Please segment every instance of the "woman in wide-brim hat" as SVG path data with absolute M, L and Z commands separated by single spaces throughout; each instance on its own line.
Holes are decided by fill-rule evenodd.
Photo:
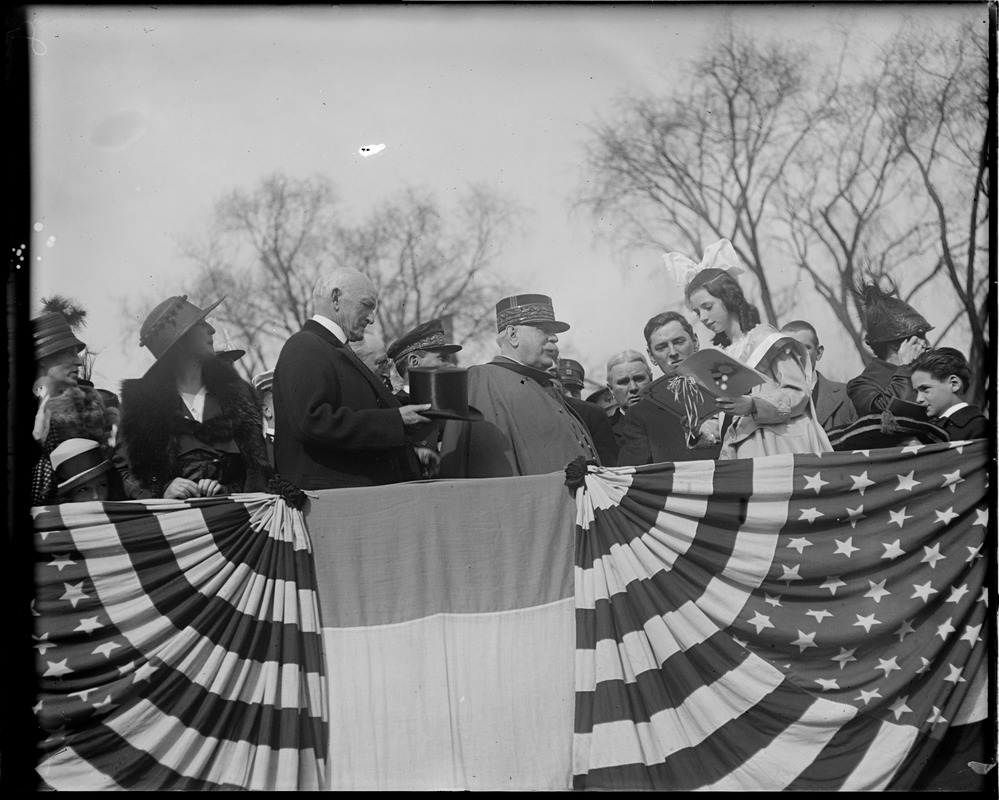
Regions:
M 151 310 L 140 330 L 140 345 L 146 347 L 157 360 L 142 378 L 123 381 L 121 397 L 122 412 L 121 441 L 115 464 L 122 472 L 131 498 L 160 497 L 175 499 L 264 490 L 274 476 L 264 443 L 259 399 L 252 386 L 238 375 L 230 361 L 217 358 L 213 344 L 214 328 L 204 319 L 223 300 L 219 299 L 203 310 L 188 301 L 186 295 L 170 297 Z
M 75 334 L 66 318 L 60 312 L 46 312 L 31 320 L 36 364 L 36 373 L 32 388 L 37 403 L 33 434 L 38 450 L 32 466 L 31 503 L 36 506 L 58 502 L 58 493 L 50 455 L 59 445 L 72 437 L 95 441 L 106 458 L 111 456 L 112 421 L 98 392 L 80 382 L 80 373 L 83 363 L 81 355 L 86 346 Z M 121 486 L 112 478 L 110 482 L 112 499 L 119 499 Z

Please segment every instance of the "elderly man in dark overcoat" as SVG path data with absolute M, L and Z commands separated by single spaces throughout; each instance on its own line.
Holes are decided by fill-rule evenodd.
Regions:
M 313 292 L 314 316 L 284 344 L 274 370 L 273 393 L 275 420 L 274 461 L 280 473 L 303 489 L 318 489 L 383 485 L 436 476 L 437 452 L 413 446 L 421 429 L 431 421 L 419 413 L 431 405 L 402 405 L 376 375 L 360 360 L 347 343 L 361 341 L 366 327 L 373 323 L 378 300 L 375 286 L 367 276 L 355 269 L 337 268 L 319 278 Z

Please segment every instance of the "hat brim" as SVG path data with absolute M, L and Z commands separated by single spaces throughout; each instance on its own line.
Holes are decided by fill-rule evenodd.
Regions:
M 74 489 L 111 469 L 112 465 L 110 461 L 106 459 L 99 464 L 75 476 L 64 484 L 59 484 L 56 489 L 57 495 L 61 496 L 66 494 Z
M 537 327 L 548 327 L 556 333 L 562 333 L 566 332 L 570 329 L 570 325 L 564 322 L 547 319 L 536 319 L 534 320 L 523 320 L 513 323 L 508 323 L 511 325 L 527 325 Z
M 234 350 L 217 352 L 215 357 L 225 361 L 234 362 L 238 360 L 244 356 L 246 351 L 239 349 Z
M 146 372 L 144 376 L 148 376 L 153 371 L 156 366 L 174 347 L 183 337 L 189 331 L 197 324 L 205 319 L 216 307 L 222 303 L 226 296 L 224 295 L 206 308 L 202 310 L 200 314 L 191 320 L 184 327 L 179 329 L 173 340 L 162 352 L 156 359 L 156 361 Z
M 423 416 L 433 419 L 455 420 L 466 421 L 482 421 L 484 418 L 483 414 L 477 409 L 470 406 L 466 415 L 452 410 L 442 409 L 432 409 L 418 412 Z

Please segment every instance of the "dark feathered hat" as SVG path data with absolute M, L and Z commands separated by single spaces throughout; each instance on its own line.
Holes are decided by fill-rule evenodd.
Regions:
M 865 340 L 869 345 L 903 339 L 917 335 L 921 336 L 934 328 L 910 305 L 898 297 L 894 285 L 888 280 L 888 290 L 882 288 L 881 284 L 884 279 L 875 279 L 860 283 L 854 290 L 855 300 L 866 331 Z
M 34 341 L 36 361 L 65 349 L 74 348 L 77 353 L 85 348 L 85 344 L 76 337 L 64 315 L 58 312 L 46 312 L 31 320 Z

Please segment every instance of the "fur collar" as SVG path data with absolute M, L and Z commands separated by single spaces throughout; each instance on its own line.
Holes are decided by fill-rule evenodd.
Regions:
M 69 388 L 50 400 L 47 406 L 51 413 L 50 430 L 46 445 L 50 451 L 67 439 L 72 438 L 90 439 L 99 442 L 106 456 L 109 455 L 108 440 L 111 434 L 111 427 L 102 398 L 96 389 L 78 386 Z
M 124 381 L 122 385 L 122 439 L 127 449 L 129 468 L 134 478 L 147 487 L 164 484 L 179 474 L 179 435 L 186 433 L 210 445 L 234 440 L 243 457 L 247 471 L 246 491 L 260 491 L 273 473 L 268 461 L 262 430 L 262 417 L 258 396 L 250 385 L 238 376 L 231 364 L 216 360 L 204 364 L 202 378 L 208 391 L 222 407 L 219 415 L 200 423 L 184 415 L 184 405 L 178 393 L 171 373 L 155 369 L 142 378 Z

